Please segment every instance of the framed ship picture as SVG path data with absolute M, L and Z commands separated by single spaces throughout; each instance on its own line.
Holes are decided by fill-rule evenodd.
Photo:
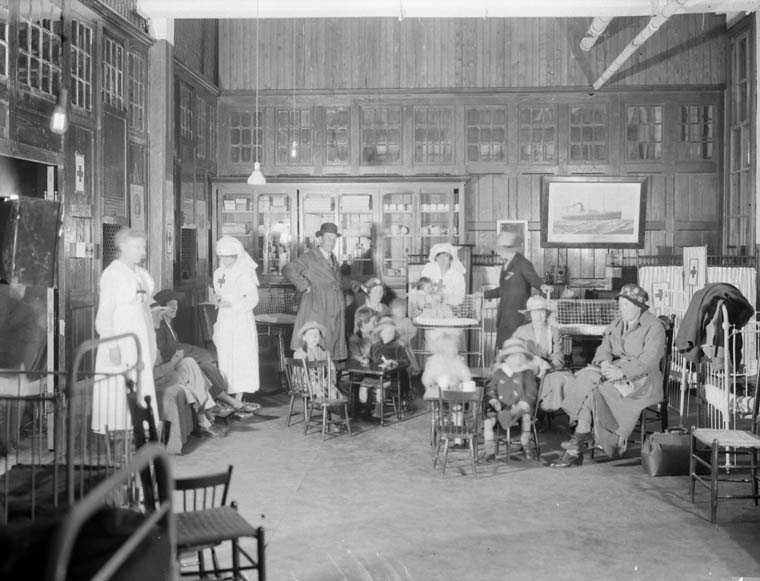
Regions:
M 616 248 L 642 248 L 644 241 L 645 211 L 647 178 L 636 176 L 585 176 L 557 177 L 553 176 L 543 178 L 541 202 L 541 247 Z

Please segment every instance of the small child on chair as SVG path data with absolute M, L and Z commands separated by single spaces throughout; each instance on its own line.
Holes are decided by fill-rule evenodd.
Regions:
M 402 386 L 408 385 L 408 380 L 405 376 L 410 363 L 406 348 L 399 343 L 396 328 L 391 317 L 385 317 L 379 321 L 375 330 L 377 338 L 370 351 L 370 360 L 373 365 L 386 369 L 399 369 L 399 380 Z M 373 417 L 381 417 L 380 400 L 383 396 L 382 389 L 378 387 L 375 391 L 375 409 L 373 413 Z M 402 390 L 402 400 L 407 396 Z M 388 388 L 388 384 L 382 387 Z
M 517 423 L 521 423 L 520 443 L 526 459 L 536 459 L 534 451 L 530 448 L 531 422 L 532 410 L 536 404 L 537 394 L 535 376 L 541 369 L 540 364 L 532 354 L 531 347 L 524 340 L 512 338 L 505 341 L 497 356 L 492 378 L 485 393 L 485 399 L 487 404 L 484 422 L 485 461 L 495 461 L 495 442 L 494 433 L 497 421 L 506 430 Z
M 459 336 L 457 332 L 445 329 L 436 329 L 428 332 L 427 344 L 431 354 L 426 363 L 422 378 L 422 382 L 425 388 L 424 398 L 428 400 L 437 400 L 439 393 L 439 388 L 456 390 L 464 382 L 471 381 L 472 377 L 471 372 L 464 360 L 459 354 Z
M 300 346 L 294 353 L 293 358 L 306 360 L 310 362 L 319 361 L 327 361 L 330 381 L 321 380 L 317 382 L 318 393 L 316 397 L 335 398 L 339 395 L 335 382 L 336 376 L 336 370 L 329 353 L 322 345 L 322 341 L 325 331 L 325 327 L 316 321 L 309 321 L 304 324 L 298 332 Z M 327 413 L 330 422 L 334 421 L 333 414 L 340 418 L 340 408 L 331 408 Z M 334 433 L 339 433 L 340 429 L 338 425 L 330 423 L 330 431 Z M 315 370 L 312 370 L 311 380 L 320 379 Z

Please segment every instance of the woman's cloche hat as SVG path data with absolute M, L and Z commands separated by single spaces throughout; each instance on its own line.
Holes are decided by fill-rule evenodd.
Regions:
M 620 293 L 618 294 L 618 298 L 623 298 L 631 302 L 639 307 L 643 310 L 649 309 L 648 301 L 649 297 L 647 292 L 641 287 L 634 283 L 630 283 L 625 285 L 620 289 Z
M 312 329 L 316 329 L 320 331 L 322 337 L 325 337 L 326 330 L 325 326 L 315 321 L 308 321 L 304 323 L 297 333 L 297 338 L 299 343 L 303 341 L 303 337 L 306 332 Z
M 527 315 L 532 311 L 543 310 L 549 312 L 555 310 L 553 305 L 546 300 L 543 296 L 537 295 L 533 295 L 528 299 L 526 304 L 526 308 L 519 311 L 521 314 Z

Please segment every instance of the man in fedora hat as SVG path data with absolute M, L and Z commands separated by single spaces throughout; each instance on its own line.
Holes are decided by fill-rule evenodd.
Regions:
M 283 275 L 302 295 L 297 314 L 294 328 L 299 329 L 308 321 L 314 321 L 325 326 L 325 346 L 334 361 L 345 360 L 348 356 L 345 329 L 345 303 L 343 290 L 350 288 L 358 291 L 359 285 L 342 276 L 333 251 L 340 233 L 336 224 L 327 222 L 322 224 L 316 235 L 318 245 L 287 264 L 283 269 Z M 299 347 L 295 333 L 290 346 L 294 350 Z
M 512 336 L 515 330 L 524 323 L 524 318 L 520 311 L 526 307 L 527 300 L 531 295 L 531 287 L 546 294 L 551 291 L 551 287 L 543 284 L 530 261 L 520 254 L 520 240 L 515 232 L 504 231 L 498 235 L 496 243 L 496 251 L 502 260 L 503 264 L 499 279 L 499 286 L 484 293 L 484 299 L 500 299 L 497 315 L 497 334 L 496 345 L 499 350 L 505 340 Z
M 590 366 L 578 372 L 565 386 L 565 396 L 562 406 L 576 426 L 575 433 L 571 439 L 561 444 L 567 454 L 551 466 L 561 468 L 580 465 L 582 461 L 582 448 L 586 445 L 600 445 L 610 457 L 615 457 L 625 452 L 626 441 L 632 432 L 643 409 L 662 401 L 663 378 L 660 363 L 665 351 L 665 325 L 649 311 L 648 293 L 637 284 L 627 284 L 622 287 L 618 296 L 619 315 L 607 328 Z

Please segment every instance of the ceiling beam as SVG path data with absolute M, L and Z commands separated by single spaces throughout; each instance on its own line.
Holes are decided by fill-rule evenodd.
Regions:
M 600 89 L 637 49 L 642 45 L 672 16 L 684 10 L 685 6 L 689 4 L 690 0 L 669 0 L 659 13 L 651 19 L 647 25 L 623 50 L 614 60 L 602 74 L 593 85 L 594 90 Z
M 580 43 L 581 50 L 587 51 L 591 50 L 596 43 L 598 39 L 607 27 L 611 21 L 613 17 L 595 17 L 593 20 L 585 36 Z
M 508 0 L 390 0 L 259 0 L 260 18 L 325 18 L 348 17 L 445 18 L 522 17 L 600 17 L 651 16 L 660 12 L 667 0 L 532 0 L 525 2 Z M 256 18 L 256 3 L 251 0 L 226 0 L 222 2 L 175 0 L 137 0 L 140 12 L 149 18 L 182 18 L 209 19 Z M 752 12 L 758 9 L 759 0 L 697 0 L 684 11 L 688 13 L 718 13 Z

